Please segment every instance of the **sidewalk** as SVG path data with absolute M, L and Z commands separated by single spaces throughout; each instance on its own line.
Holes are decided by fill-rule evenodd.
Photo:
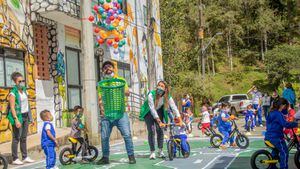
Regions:
M 37 134 L 31 135 L 27 137 L 27 144 L 28 156 L 31 156 L 33 153 L 40 152 L 42 151 L 40 143 L 41 136 L 38 132 Z M 70 133 L 70 128 L 56 128 L 56 137 L 60 145 L 64 145 L 67 143 L 67 139 Z M 12 160 L 11 155 L 11 142 L 7 142 L 7 143 L 0 144 L 0 151 L 2 155 L 6 156 L 9 162 L 13 161 Z M 19 155 L 20 153 L 20 149 L 19 151 Z

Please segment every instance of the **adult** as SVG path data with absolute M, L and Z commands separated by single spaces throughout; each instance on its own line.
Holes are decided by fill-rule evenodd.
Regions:
M 181 120 L 179 111 L 172 97 L 169 92 L 169 89 L 165 81 L 161 81 L 159 82 L 158 82 L 156 90 L 154 90 L 150 91 L 141 109 L 140 116 L 140 120 L 144 120 L 146 124 L 148 133 L 148 141 L 151 153 L 150 154 L 150 159 L 154 159 L 156 158 L 155 151 L 155 128 L 156 130 L 158 146 L 159 150 L 158 151 L 158 157 L 165 157 L 165 156 L 162 149 L 163 149 L 164 136 L 162 128 L 163 127 L 165 126 L 163 122 L 168 122 L 168 108 L 172 109 L 171 110 L 175 115 L 175 122 L 178 121 L 180 126 L 182 125 L 182 120 Z
M 269 93 L 265 93 L 262 98 L 262 105 L 265 118 L 265 120 L 266 120 L 269 113 L 269 111 L 271 104 L 271 97 L 267 94 Z
M 127 113 L 122 113 L 122 117 L 119 119 L 108 119 L 104 113 L 104 110 L 102 100 L 102 94 L 100 86 L 98 84 L 98 89 L 99 103 L 100 109 L 101 123 L 100 121 L 101 127 L 101 137 L 102 153 L 102 157 L 97 163 L 98 165 L 102 165 L 109 164 L 109 156 L 110 150 L 109 152 L 110 144 L 109 146 L 110 137 L 113 127 L 116 126 L 124 139 L 128 157 L 129 159 L 129 164 L 135 164 L 136 162 L 134 154 L 133 143 L 131 133 L 129 118 Z M 106 61 L 105 63 L 104 61 L 102 68 L 104 75 L 104 80 L 111 79 L 120 79 L 125 81 L 126 82 L 123 78 L 117 76 L 114 71 L 114 64 L 110 61 Z M 125 84 L 125 97 L 129 96 L 129 91 L 128 86 L 129 85 Z
M 280 97 L 278 94 L 277 90 L 276 89 L 274 90 L 273 91 L 272 95 L 270 99 L 271 106 L 272 106 L 274 101 L 278 100 Z
M 260 125 L 258 126 L 263 127 L 262 123 L 262 119 L 261 104 L 261 100 L 262 96 L 261 92 L 259 92 L 256 86 L 253 86 L 247 93 L 247 94 L 251 94 L 252 96 L 252 100 L 253 110 L 254 108 L 256 112 L 255 115 L 254 121 L 255 125 Z
M 11 90 L 10 89 L 10 93 L 8 97 L 9 104 L 8 119 L 12 126 L 12 145 L 11 149 L 12 153 L 12 157 L 13 161 L 12 164 L 17 165 L 22 165 L 25 163 L 31 163 L 35 161 L 28 157 L 27 150 L 27 141 L 28 127 L 30 123 L 33 123 L 33 120 L 28 99 L 28 96 L 25 84 L 25 80 L 23 78 L 22 74 L 18 72 L 14 72 L 13 74 L 12 72 L 11 78 L 15 84 Z M 18 146 L 19 142 L 23 161 L 19 160 L 18 155 Z
M 285 88 L 283 92 L 282 97 L 286 99 L 289 103 L 292 106 L 290 107 L 294 109 L 296 102 L 296 95 L 291 83 L 287 83 L 285 86 Z

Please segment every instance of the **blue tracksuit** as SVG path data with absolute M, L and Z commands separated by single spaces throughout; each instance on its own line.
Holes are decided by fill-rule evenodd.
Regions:
M 46 121 L 44 121 L 44 123 L 42 131 L 41 143 L 42 149 L 43 149 L 46 156 L 46 169 L 49 169 L 54 167 L 56 162 L 56 157 L 55 146 L 56 146 L 55 142 L 48 137 L 47 132 L 46 126 L 49 125 L 50 125 L 50 130 L 51 134 L 55 137 L 55 131 L 53 126 L 50 122 Z
M 228 141 L 229 140 L 231 145 L 234 141 L 234 137 L 230 138 L 231 128 L 231 123 L 228 121 L 226 121 L 226 122 L 222 120 L 222 117 L 229 118 L 230 116 L 227 111 L 221 110 L 220 115 L 218 117 L 218 127 L 219 131 L 224 137 L 222 141 L 222 145 L 225 145 Z
M 251 131 L 249 130 L 254 128 L 254 123 L 253 119 L 254 113 L 252 110 L 246 110 L 245 113 L 245 128 L 247 131 Z M 249 122 L 251 121 L 251 123 Z M 250 126 L 249 124 L 250 123 Z
M 280 162 L 280 169 L 288 169 L 288 158 L 289 154 L 288 149 L 286 143 L 284 139 L 283 128 L 293 128 L 297 127 L 298 124 L 294 122 L 290 123 L 285 120 L 283 114 L 276 110 L 271 112 L 270 112 L 268 117 L 267 118 L 267 129 L 265 135 L 265 140 L 269 141 L 274 145 L 277 150 L 278 151 L 273 150 L 272 153 L 273 156 L 276 156 L 276 152 L 280 151 L 279 152 Z
M 262 111 L 261 106 L 257 104 L 253 104 L 253 108 L 258 111 L 256 112 L 254 120 L 254 125 L 261 125 L 262 123 Z
M 176 139 L 180 139 L 181 141 L 181 148 L 182 150 L 181 151 L 185 152 L 189 152 L 189 149 L 187 143 L 187 135 L 185 134 L 181 134 L 179 135 L 175 135 L 174 138 Z M 174 152 L 175 156 L 177 151 L 176 150 L 176 145 L 174 145 Z

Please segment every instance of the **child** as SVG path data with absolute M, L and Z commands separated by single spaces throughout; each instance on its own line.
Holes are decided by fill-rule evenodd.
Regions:
M 253 132 L 254 128 L 254 111 L 251 104 L 250 104 L 247 106 L 247 110 L 245 112 L 245 130 L 248 132 L 245 134 L 250 135 L 251 135 L 250 130 L 250 128 Z
M 51 114 L 49 110 L 42 110 L 44 111 L 40 112 L 40 117 L 44 122 L 43 128 L 42 130 L 41 143 L 42 149 L 43 149 L 46 156 L 46 169 L 55 169 L 59 168 L 55 166 L 56 160 L 56 156 L 55 147 L 58 146 L 57 141 L 55 137 L 55 131 L 53 126 L 51 122 L 53 120 L 53 116 Z
M 289 104 L 288 109 L 288 113 L 285 117 L 286 121 L 289 122 L 294 122 L 295 118 L 295 114 L 296 114 L 295 110 L 292 108 L 291 104 Z M 292 129 L 288 129 L 286 128 L 285 127 L 284 132 L 288 137 L 289 138 L 293 139 L 293 131 L 292 131 L 293 129 L 296 134 L 297 132 L 297 128 Z
M 181 141 L 181 146 L 184 156 L 184 158 L 187 158 L 189 155 L 189 149 L 187 143 L 187 136 L 185 130 L 186 132 L 186 128 L 184 124 L 181 126 L 175 126 L 174 129 L 174 138 L 176 139 L 180 139 Z M 176 145 L 174 145 L 174 156 L 176 156 Z M 179 122 L 175 120 L 175 123 L 177 123 Z
M 203 106 L 202 109 L 202 123 L 201 121 L 202 125 L 202 129 L 200 130 L 202 130 L 202 134 L 204 134 L 205 130 L 210 128 L 210 115 L 206 106 Z
M 217 107 L 214 109 L 213 113 L 213 117 L 211 121 L 211 126 L 217 127 L 218 123 L 218 117 L 220 113 L 222 104 L 218 103 Z
M 83 110 L 84 110 L 80 105 L 79 107 L 78 105 L 74 107 L 74 115 L 71 124 L 71 131 L 70 136 L 78 140 L 82 147 L 82 156 L 84 156 L 86 152 L 86 148 L 83 143 L 84 143 L 84 139 L 81 132 L 85 128 L 84 123 L 82 119 L 83 119 Z M 72 144 L 72 149 L 75 151 L 77 147 L 77 144 Z M 84 158 L 83 159 L 84 161 Z
M 218 127 L 219 131 L 223 136 L 224 137 L 220 146 L 221 149 L 225 149 L 227 148 L 225 144 L 229 141 L 228 140 L 230 141 L 230 146 L 236 147 L 234 146 L 236 146 L 234 142 L 234 137 L 231 137 L 230 139 L 231 127 L 231 123 L 229 122 L 231 118 L 228 112 L 229 112 L 229 107 L 228 103 L 222 103 L 222 107 L 218 120 L 219 123 Z
M 267 129 L 265 135 L 265 140 L 270 142 L 275 148 L 272 152 L 272 155 L 278 155 L 281 169 L 287 169 L 288 167 L 288 162 L 289 154 L 287 146 L 285 141 L 284 138 L 283 128 L 290 128 L 290 129 L 298 127 L 300 123 L 291 122 L 287 122 L 284 118 L 283 113 L 284 115 L 287 110 L 288 106 L 288 102 L 286 99 L 280 98 L 272 103 L 272 107 L 270 112 L 267 118 Z

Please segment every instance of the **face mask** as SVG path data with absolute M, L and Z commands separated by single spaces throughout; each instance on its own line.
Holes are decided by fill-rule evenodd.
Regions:
M 16 86 L 20 89 L 23 89 L 21 88 L 25 87 L 25 83 L 23 82 L 20 83 Z
M 54 116 L 50 115 L 50 121 L 53 121 L 53 117 Z
M 114 77 L 114 73 L 113 72 L 110 74 L 105 74 L 104 77 L 105 79 L 109 79 Z
M 157 87 L 157 90 L 156 91 L 158 95 L 162 96 L 166 93 L 165 92 L 161 87 Z
M 80 111 L 76 116 L 77 118 L 81 118 L 82 117 L 82 113 Z
M 284 109 L 280 112 L 284 115 L 287 115 L 288 114 L 288 110 L 286 109 Z

